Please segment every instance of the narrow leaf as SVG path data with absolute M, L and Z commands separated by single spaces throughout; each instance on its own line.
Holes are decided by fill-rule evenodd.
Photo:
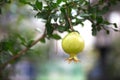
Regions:
M 106 30 L 106 33 L 109 34 L 111 32 L 108 30 Z
M 34 40 L 30 40 L 29 42 L 28 40 L 27 47 L 30 47 Z
M 42 10 L 42 5 L 43 7 L 42 2 L 40 2 L 37 0 L 35 4 L 35 7 L 36 5 L 37 9 Z
M 25 0 L 19 0 L 19 2 L 26 4 L 27 4 L 30 3 Z
M 117 28 L 117 24 L 115 23 L 113 23 L 114 27 Z
M 35 16 L 35 17 L 45 19 L 45 21 L 48 17 L 48 12 L 46 11 L 41 11 L 43 12 L 38 12 Z
M 63 0 L 57 0 L 57 4 L 60 4 L 62 1 Z
M 57 27 L 58 31 L 62 33 L 62 32 L 66 31 L 66 27 L 64 26 L 59 26 Z
M 97 33 L 96 25 L 92 24 L 92 34 L 94 37 Z
M 53 38 L 57 40 L 62 39 L 60 38 L 62 37 L 57 34 L 53 34 L 52 37 Z
M 47 35 L 50 37 L 51 36 L 54 30 L 53 26 L 51 26 L 50 22 L 48 22 L 46 23 Z
M 102 16 L 97 16 L 97 24 L 101 24 L 103 21 L 103 20 Z
M 42 38 L 40 41 L 40 42 L 45 43 L 46 42 L 45 38 Z

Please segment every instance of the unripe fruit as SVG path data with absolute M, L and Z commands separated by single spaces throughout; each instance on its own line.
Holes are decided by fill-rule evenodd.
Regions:
M 81 53 L 84 47 L 84 40 L 83 39 L 78 32 L 72 32 L 68 34 L 62 39 L 62 47 L 65 52 L 71 56 L 67 59 L 70 64 L 71 61 L 78 62 L 79 60 L 77 57 L 77 55 L 80 51 Z

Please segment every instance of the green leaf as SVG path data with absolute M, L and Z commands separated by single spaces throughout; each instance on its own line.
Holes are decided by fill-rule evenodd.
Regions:
M 63 2 L 67 2 L 67 0 L 62 0 Z
M 42 10 L 42 6 L 43 6 L 42 2 L 40 2 L 37 0 L 35 4 L 35 7 L 36 5 L 37 9 Z
M 52 34 L 54 30 L 53 26 L 49 23 L 51 22 L 47 22 L 46 24 L 47 34 L 49 38 Z
M 96 18 L 96 14 L 94 13 L 92 14 L 91 14 L 90 18 L 91 16 L 91 19 L 95 20 Z
M 99 4 L 103 4 L 104 2 L 104 0 L 99 0 Z
M 31 40 L 27 42 L 27 47 L 30 47 L 34 40 Z
M 92 24 L 92 34 L 94 37 L 97 33 L 96 25 Z
M 96 29 L 92 29 L 92 35 L 95 36 L 96 36 L 97 32 L 97 30 Z
M 97 31 L 100 31 L 101 29 L 101 27 L 99 25 L 97 28 Z
M 46 42 L 45 38 L 42 38 L 40 41 L 40 42 L 45 43 Z
M 57 4 L 60 4 L 62 1 L 63 0 L 57 0 Z
M 116 27 L 114 28 L 117 28 L 117 24 L 115 23 L 112 24 Z
M 55 23 L 56 22 L 59 16 L 56 14 L 53 13 L 49 16 L 53 19 L 54 19 Z
M 24 4 L 27 4 L 33 7 L 35 6 L 29 2 L 25 0 L 20 0 L 18 1 Z
M 62 37 L 57 34 L 52 34 L 52 38 L 56 39 L 57 40 L 62 39 L 60 38 Z
M 58 5 L 56 3 L 52 3 L 50 9 L 55 9 Z
M 86 17 L 90 16 L 90 14 L 82 13 L 79 15 L 82 17 Z
M 27 42 L 25 38 L 26 37 L 21 36 L 23 35 L 17 34 L 16 33 L 16 38 L 17 36 L 20 40 L 22 45 L 26 46 L 26 42 Z
M 35 16 L 35 17 L 40 18 L 47 20 L 49 16 L 49 14 L 47 10 L 42 10 L 44 11 L 38 12 Z
M 101 13 L 104 14 L 110 9 L 108 8 L 110 7 L 106 6 L 104 8 L 103 6 Z
M 79 24 L 81 24 L 83 26 L 85 25 L 83 23 L 84 19 L 78 19 L 77 17 L 75 22 L 72 22 L 73 26 L 75 26 Z
M 62 33 L 62 32 L 66 31 L 66 27 L 64 26 L 59 26 L 57 27 L 58 31 Z
M 30 3 L 25 0 L 19 0 L 19 2 L 26 4 L 27 4 Z
M 110 25 L 111 23 L 105 20 L 104 20 L 103 24 Z
M 97 24 L 101 24 L 103 21 L 103 20 L 102 16 L 97 16 L 96 20 L 97 18 Z
M 108 30 L 106 30 L 106 33 L 109 34 L 111 32 Z
M 64 7 L 60 7 L 62 8 L 60 9 L 63 14 L 66 14 L 65 8 Z

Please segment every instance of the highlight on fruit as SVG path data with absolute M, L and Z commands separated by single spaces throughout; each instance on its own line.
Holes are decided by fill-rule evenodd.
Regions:
M 66 59 L 68 62 L 69 63 L 73 61 L 74 62 L 79 62 L 80 61 L 77 57 L 78 54 L 83 51 L 84 47 L 84 41 L 80 34 L 79 33 L 74 31 L 75 32 L 71 32 L 66 35 L 62 40 L 62 47 L 65 52 L 69 55 L 69 58 Z

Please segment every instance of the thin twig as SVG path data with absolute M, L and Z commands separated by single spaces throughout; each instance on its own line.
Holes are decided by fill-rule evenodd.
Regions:
M 73 27 L 71 19 L 68 15 L 67 13 L 66 16 L 66 17 L 70 26 L 70 28 L 72 31 L 76 31 L 73 29 Z
M 0 70 L 1 69 L 5 68 L 6 65 L 18 58 L 27 52 L 30 48 L 36 44 L 42 39 L 46 36 L 46 30 L 45 28 L 43 35 L 41 36 L 36 40 L 29 46 L 20 51 L 14 56 L 9 60 L 0 66 Z
M 73 26 L 71 22 L 71 20 L 67 15 L 67 19 L 70 25 L 70 29 L 73 31 L 74 31 Z

